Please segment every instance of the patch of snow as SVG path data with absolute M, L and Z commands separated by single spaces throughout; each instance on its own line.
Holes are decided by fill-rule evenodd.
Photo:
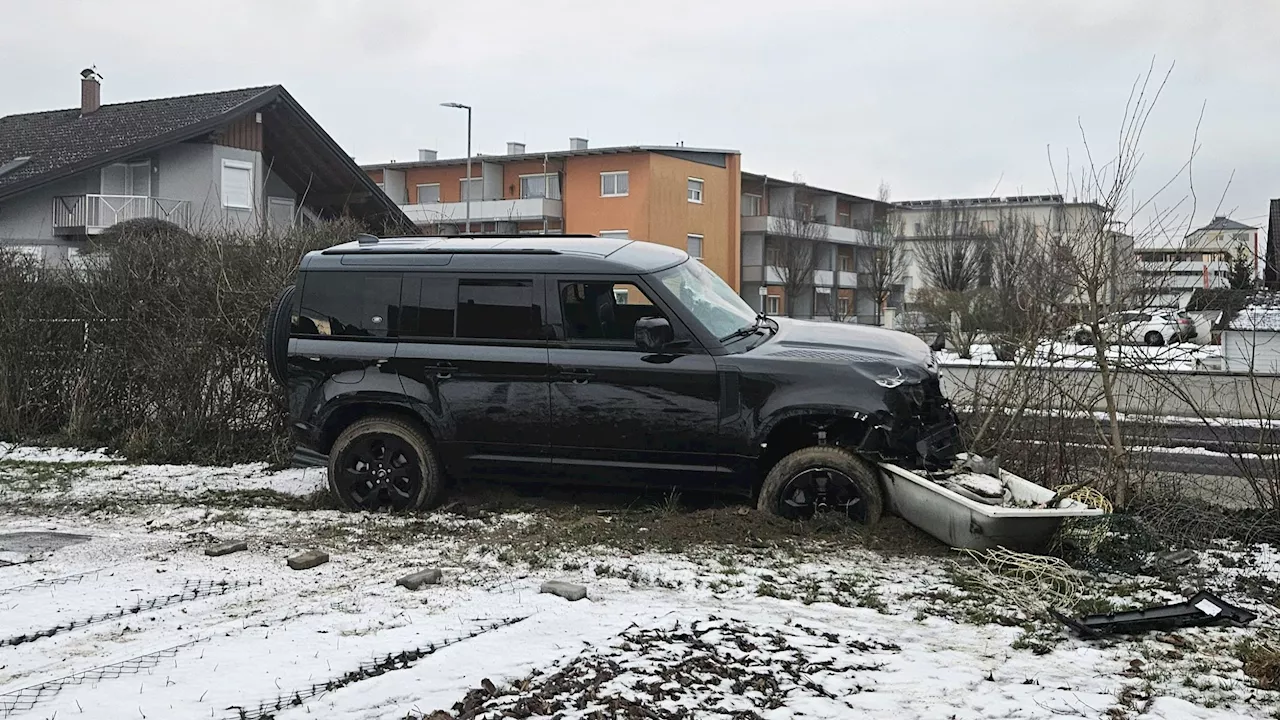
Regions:
M 1269 332 L 1280 332 L 1280 307 L 1261 305 L 1249 305 L 1239 312 L 1231 321 L 1227 327 L 1231 330 L 1250 332 L 1264 331 Z
M 5 443 L 0 443 L 0 461 L 42 463 L 96 463 L 119 462 L 123 460 L 117 456 L 111 455 L 106 452 L 105 448 L 94 451 L 88 451 L 69 448 L 45 447 L 36 447 Z

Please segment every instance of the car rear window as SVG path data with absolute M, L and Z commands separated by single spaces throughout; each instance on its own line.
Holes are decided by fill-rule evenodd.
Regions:
M 402 278 L 399 273 L 347 272 L 310 272 L 303 279 L 298 312 L 293 321 L 292 334 L 307 336 L 327 336 L 349 338 L 384 338 L 393 335 L 398 325 Z

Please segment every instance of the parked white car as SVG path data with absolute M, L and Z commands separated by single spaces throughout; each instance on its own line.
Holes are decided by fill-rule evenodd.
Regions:
M 1139 343 L 1154 346 L 1183 342 L 1195 337 L 1197 333 L 1194 323 L 1185 311 L 1159 309 L 1127 311 L 1112 313 L 1098 322 L 1107 343 Z M 1082 323 L 1068 328 L 1067 336 L 1077 344 L 1092 344 L 1094 340 L 1091 326 Z

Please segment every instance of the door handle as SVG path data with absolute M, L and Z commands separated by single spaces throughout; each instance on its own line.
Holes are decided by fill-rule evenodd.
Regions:
M 560 371 L 562 378 L 569 379 L 575 384 L 586 384 L 595 374 L 591 371 L 586 369 L 571 368 Z
M 450 363 L 444 362 L 435 364 L 436 375 L 437 379 L 445 380 L 451 378 L 453 372 L 457 370 L 457 367 Z

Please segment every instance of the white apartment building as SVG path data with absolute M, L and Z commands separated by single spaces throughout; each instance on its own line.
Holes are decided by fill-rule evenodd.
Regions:
M 1259 229 L 1218 215 L 1208 224 L 1191 232 L 1181 241 L 1168 242 L 1157 239 L 1145 242 L 1137 251 L 1139 277 L 1144 286 L 1152 287 L 1159 296 L 1162 304 L 1184 307 L 1195 289 L 1212 289 L 1228 287 L 1233 256 L 1242 250 L 1251 256 L 1255 278 L 1261 278 L 1263 271 L 1263 240 Z

